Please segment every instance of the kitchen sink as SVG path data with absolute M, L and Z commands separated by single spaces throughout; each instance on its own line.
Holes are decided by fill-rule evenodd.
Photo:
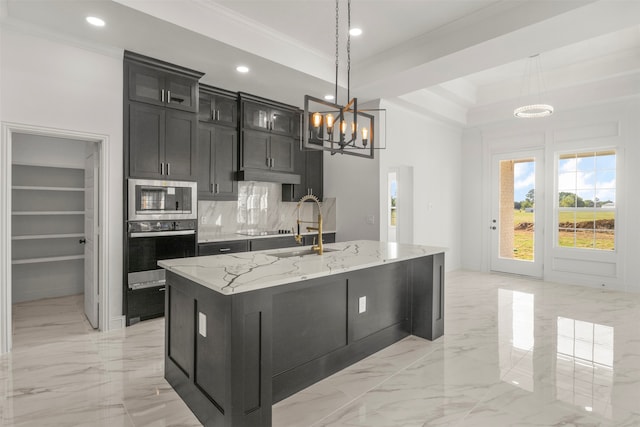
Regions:
M 298 257 L 314 255 L 314 256 L 318 256 L 317 252 L 316 252 L 309 248 L 310 249 L 301 249 L 293 251 L 276 253 L 269 254 L 279 258 L 285 258 Z M 324 248 L 323 253 L 338 251 L 338 249 L 334 249 Z

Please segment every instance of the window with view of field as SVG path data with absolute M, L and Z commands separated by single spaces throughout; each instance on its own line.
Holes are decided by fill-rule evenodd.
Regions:
M 600 151 L 563 154 L 558 157 L 557 172 L 557 246 L 562 247 L 581 248 L 599 250 L 615 250 L 616 184 L 616 154 L 615 150 Z

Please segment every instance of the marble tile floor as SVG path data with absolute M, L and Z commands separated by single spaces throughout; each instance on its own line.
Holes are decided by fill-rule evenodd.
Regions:
M 640 295 L 543 282 L 511 276 L 461 272 L 447 274 L 445 336 L 432 342 L 412 336 L 276 404 L 273 409 L 273 427 L 334 426 L 382 427 L 465 426 L 640 426 Z M 101 333 L 92 331 L 82 313 L 82 300 L 80 296 L 44 300 L 14 305 L 14 351 L 0 357 L 0 426 L 200 426 L 198 421 L 163 378 L 163 319 L 148 320 L 123 330 Z

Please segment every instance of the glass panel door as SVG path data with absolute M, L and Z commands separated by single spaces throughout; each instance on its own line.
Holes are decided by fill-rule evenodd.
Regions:
M 493 160 L 492 175 L 492 213 L 490 226 L 491 238 L 491 270 L 539 277 L 543 275 L 542 260 L 542 228 L 535 224 L 542 224 L 544 199 L 536 196 L 536 189 L 542 190 L 543 169 L 542 164 L 543 151 L 521 153 L 496 155 Z

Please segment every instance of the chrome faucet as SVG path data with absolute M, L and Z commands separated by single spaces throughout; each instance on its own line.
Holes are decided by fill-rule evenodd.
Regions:
M 310 223 L 307 221 L 301 221 L 300 216 L 300 208 L 303 202 L 307 200 L 313 200 L 316 204 L 318 208 L 318 214 L 317 227 L 306 226 L 307 231 L 318 231 L 317 244 L 313 245 L 311 249 L 321 255 L 323 254 L 322 227 L 323 219 L 322 221 L 321 207 L 320 203 L 317 197 L 313 195 L 309 194 L 302 197 L 298 203 L 296 208 L 297 210 L 297 234 L 295 235 L 295 239 L 298 244 L 302 244 L 302 236 L 300 232 L 300 223 Z

